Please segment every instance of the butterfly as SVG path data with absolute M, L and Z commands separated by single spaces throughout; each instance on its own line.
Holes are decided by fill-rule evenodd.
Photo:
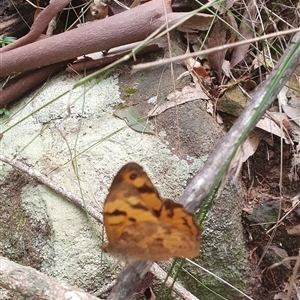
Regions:
M 127 164 L 121 168 L 114 178 L 107 197 L 104 204 L 103 215 L 104 224 L 108 240 L 107 244 L 103 246 L 102 250 L 121 259 L 128 260 L 143 260 L 162 261 L 167 260 L 173 257 L 183 257 L 192 258 L 198 255 L 200 244 L 199 238 L 200 234 L 194 215 L 186 211 L 183 206 L 169 199 L 164 199 L 160 198 L 159 193 L 141 166 L 133 162 Z

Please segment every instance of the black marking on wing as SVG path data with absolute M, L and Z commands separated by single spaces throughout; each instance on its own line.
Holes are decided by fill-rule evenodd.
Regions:
M 161 209 L 159 210 L 152 209 L 151 211 L 155 217 L 159 218 L 161 213 Z
M 136 209 L 145 210 L 145 211 L 150 210 L 148 208 L 143 205 L 139 203 L 139 204 L 132 205 L 130 204 L 131 207 Z
M 158 195 L 157 191 L 151 187 L 147 185 L 143 185 L 143 186 L 137 188 L 138 191 L 143 194 L 146 193 L 150 194 L 154 194 Z
M 122 215 L 126 216 L 127 214 L 126 212 L 118 210 L 114 210 L 113 212 L 105 212 L 106 215 L 113 216 L 118 216 Z
M 179 204 L 169 199 L 166 199 L 164 202 L 164 206 L 167 211 L 167 215 L 170 219 L 171 218 L 174 216 L 174 209 L 176 208 L 180 208 L 178 207 L 182 208 L 182 205 Z

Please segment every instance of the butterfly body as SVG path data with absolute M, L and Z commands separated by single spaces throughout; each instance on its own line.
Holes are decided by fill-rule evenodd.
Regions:
M 103 247 L 103 250 L 113 255 L 126 260 L 151 260 L 158 261 L 167 260 L 172 257 L 186 257 L 191 258 L 196 256 L 199 251 L 199 230 L 196 224 L 193 214 L 188 212 L 180 205 L 169 199 L 161 199 L 156 188 L 155 188 L 142 167 L 135 163 L 128 163 L 116 175 L 111 186 L 104 205 L 104 224 L 108 239 L 108 244 Z

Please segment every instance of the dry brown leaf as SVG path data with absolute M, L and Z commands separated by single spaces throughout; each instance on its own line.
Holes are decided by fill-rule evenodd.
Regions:
M 281 114 L 277 112 L 268 112 L 269 116 L 265 115 L 256 125 L 256 127 L 260 128 L 272 134 L 283 138 L 288 145 L 292 142 L 291 139 L 287 133 L 283 131 L 280 127 L 280 122 L 287 117 L 285 114 Z
M 183 32 L 187 33 L 191 33 L 200 31 L 204 31 L 208 30 L 209 26 L 210 26 L 212 21 L 213 21 L 213 15 L 198 13 L 185 22 L 181 25 L 177 27 L 177 30 Z
M 300 235 L 300 224 L 297 225 L 289 229 L 287 229 L 287 233 L 290 235 Z
M 90 6 L 90 12 L 93 19 L 93 20 L 97 20 L 106 18 L 108 15 L 108 0 L 93 0 L 93 1 Z
M 217 20 L 213 26 L 212 31 L 211 31 L 207 42 L 208 48 L 214 48 L 212 47 L 220 46 L 226 44 L 226 28 L 223 22 L 219 20 Z M 216 71 L 217 72 L 218 80 L 221 81 L 222 71 L 222 66 L 225 58 L 226 50 L 227 49 L 215 52 L 208 54 L 208 60 L 212 69 Z
M 239 154 L 237 158 L 244 162 L 251 156 L 255 153 L 259 144 L 259 143 L 263 137 L 263 133 L 261 132 L 251 132 L 248 137 L 245 141 L 240 148 Z
M 234 175 L 237 177 L 240 172 L 241 168 L 243 164 L 248 158 L 254 154 L 259 144 L 259 143 L 263 136 L 263 132 L 261 131 L 251 131 L 248 137 L 245 141 L 238 149 L 234 157 L 231 161 L 226 174 L 223 178 L 221 183 L 221 187 L 222 187 L 226 184 L 225 183 L 230 176 Z
M 252 63 L 251 68 L 254 70 L 260 67 L 261 66 L 263 66 L 268 70 L 272 69 L 274 66 L 273 62 L 272 61 L 267 54 L 265 47 L 255 58 Z
M 206 78 L 209 78 L 209 76 L 205 69 L 201 64 L 200 62 L 191 57 L 186 59 L 185 58 L 184 62 L 189 72 L 192 77 L 194 83 L 199 83 L 199 80 Z M 190 52 L 188 48 L 187 49 L 186 54 L 190 54 Z
M 300 164 L 300 153 L 294 153 L 292 160 L 292 166 L 289 175 L 290 180 L 294 181 L 298 181 L 299 180 L 299 176 L 297 171 L 298 171 Z
M 229 61 L 228 60 L 224 60 L 222 66 L 222 70 L 226 76 L 231 78 L 232 77 L 231 74 L 231 66 Z
M 282 106 L 283 111 L 299 126 L 300 126 L 300 77 L 295 74 L 292 75 L 292 76 L 280 93 L 278 97 L 279 101 Z
M 237 40 L 241 40 L 248 39 L 252 38 L 254 30 L 252 24 L 251 24 L 253 19 L 254 20 L 256 16 L 257 12 L 257 10 L 255 6 L 257 4 L 253 1 L 250 1 L 250 3 L 248 3 L 247 8 L 245 11 L 238 32 L 243 36 L 238 36 Z M 245 45 L 241 45 L 234 48 L 233 51 L 231 59 L 231 68 L 232 68 L 236 65 L 243 59 L 244 59 L 250 46 L 251 45 L 247 44 Z
M 157 116 L 163 112 L 168 109 L 187 102 L 199 99 L 205 99 L 205 100 L 209 99 L 207 95 L 203 92 L 201 87 L 199 86 L 201 85 L 197 85 L 194 87 L 187 86 L 182 89 L 182 91 L 176 91 L 170 94 L 167 98 L 170 101 L 167 101 L 161 104 L 155 105 L 155 107 L 149 111 L 148 116 L 149 117 Z
M 206 110 L 210 115 L 214 115 L 215 113 L 215 105 L 211 102 L 213 101 L 208 101 L 207 104 Z

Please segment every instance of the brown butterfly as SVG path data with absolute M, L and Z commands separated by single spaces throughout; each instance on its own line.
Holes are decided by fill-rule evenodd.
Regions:
M 183 257 L 192 258 L 198 255 L 199 249 L 199 229 L 195 221 L 194 215 L 186 211 L 183 206 L 169 199 L 161 199 L 158 192 L 141 166 L 135 163 L 128 163 L 120 169 L 113 181 L 104 204 L 104 224 L 106 231 L 108 240 L 108 244 L 104 245 L 103 250 L 122 259 L 129 260 L 147 260 L 160 261 L 167 260 L 172 257 Z

